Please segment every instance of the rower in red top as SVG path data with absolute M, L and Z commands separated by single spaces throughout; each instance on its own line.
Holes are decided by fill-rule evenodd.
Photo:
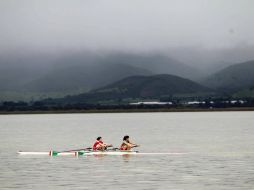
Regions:
M 103 151 L 107 149 L 107 147 L 111 147 L 113 145 L 111 144 L 106 144 L 102 141 L 102 137 L 98 137 L 96 141 L 93 146 L 93 150 L 96 150 Z
M 133 143 L 129 140 L 129 136 L 127 134 L 125 137 L 124 135 L 123 141 L 120 147 L 120 150 L 130 150 L 135 147 L 138 147 L 139 145 Z

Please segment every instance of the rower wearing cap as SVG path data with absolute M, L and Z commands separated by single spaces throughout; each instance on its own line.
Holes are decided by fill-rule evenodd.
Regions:
M 120 147 L 120 150 L 131 150 L 131 148 L 138 147 L 139 145 L 133 143 L 128 139 L 130 138 L 127 134 L 125 137 L 124 135 L 123 141 Z
M 93 146 L 93 150 L 96 150 L 94 151 L 98 150 L 103 151 L 107 149 L 107 147 L 111 147 L 113 145 L 109 144 L 105 144 L 102 140 L 102 137 L 98 137 L 96 140 L 96 141 Z

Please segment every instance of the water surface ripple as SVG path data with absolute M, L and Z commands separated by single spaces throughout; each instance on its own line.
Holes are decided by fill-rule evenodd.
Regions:
M 205 190 L 249 190 L 254 188 L 254 112 L 211 112 L 207 113 L 134 113 L 104 114 L 73 114 L 29 115 L 0 115 L 0 190 L 10 189 L 33 190 L 47 189 L 49 190 L 68 189 L 131 189 L 135 190 L 144 189 Z M 143 145 L 139 148 L 139 152 L 178 152 L 187 154 L 171 155 L 143 155 L 121 156 L 83 156 L 78 158 L 74 157 L 22 156 L 16 154 L 17 150 L 30 151 L 39 151 L 60 150 L 90 146 L 97 136 L 103 136 L 104 140 L 118 146 L 121 142 L 121 137 L 128 133 L 137 143 Z

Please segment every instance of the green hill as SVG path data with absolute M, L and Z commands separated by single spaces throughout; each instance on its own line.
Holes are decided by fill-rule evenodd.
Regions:
M 203 83 L 204 84 L 209 87 L 216 89 L 222 92 L 236 93 L 239 91 L 243 91 L 247 92 L 246 89 L 250 89 L 254 87 L 254 61 L 250 61 L 242 63 L 241 63 L 230 66 L 226 68 L 207 78 Z
M 134 76 L 125 78 L 110 85 L 91 91 L 87 93 L 75 96 L 69 96 L 63 99 L 58 99 L 64 103 L 89 103 L 112 102 L 125 101 L 137 99 L 159 99 L 166 96 L 172 96 L 187 95 L 198 96 L 202 94 L 210 94 L 211 90 L 196 83 L 190 80 L 182 78 L 177 76 L 164 74 L 165 75 L 141 76 Z

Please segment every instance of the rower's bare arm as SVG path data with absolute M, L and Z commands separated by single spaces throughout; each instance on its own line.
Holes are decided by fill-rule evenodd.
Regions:
M 132 147 L 133 146 L 132 143 L 129 143 L 125 142 L 124 144 L 128 146 L 128 147 Z
M 105 144 L 104 142 L 104 146 L 108 147 L 112 147 L 114 145 L 110 144 Z
M 130 141 L 128 142 L 133 146 L 131 147 L 136 147 L 134 146 L 138 147 L 139 145 L 134 143 Z
M 133 146 L 131 147 L 139 147 L 139 145 L 132 142 L 129 143 Z

